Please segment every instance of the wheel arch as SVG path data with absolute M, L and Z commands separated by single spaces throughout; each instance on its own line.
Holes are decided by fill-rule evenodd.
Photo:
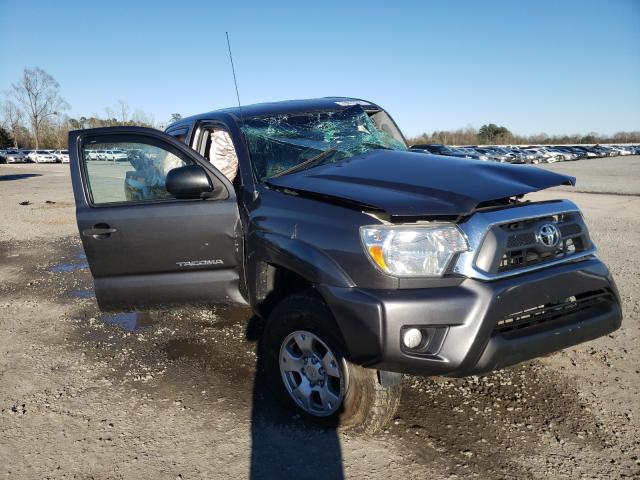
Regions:
M 287 296 L 298 293 L 315 285 L 328 285 L 347 288 L 356 286 L 353 281 L 336 262 L 325 253 L 311 245 L 294 238 L 267 232 L 256 232 L 249 238 L 246 270 L 250 301 L 255 310 L 265 317 L 278 302 Z

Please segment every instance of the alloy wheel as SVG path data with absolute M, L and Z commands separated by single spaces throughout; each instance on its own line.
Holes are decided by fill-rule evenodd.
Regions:
M 336 355 L 334 351 L 320 338 L 316 334 L 302 330 L 297 330 L 288 335 L 281 344 L 279 359 L 280 372 L 286 389 L 293 401 L 303 410 L 310 415 L 324 417 L 335 413 L 342 403 L 348 384 L 346 363 Z

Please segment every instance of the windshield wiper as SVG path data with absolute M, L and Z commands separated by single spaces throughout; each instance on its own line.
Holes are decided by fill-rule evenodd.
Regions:
M 334 147 L 319 154 L 313 157 L 276 174 L 271 176 L 270 178 L 276 178 L 309 168 L 323 159 L 337 151 L 337 148 Z

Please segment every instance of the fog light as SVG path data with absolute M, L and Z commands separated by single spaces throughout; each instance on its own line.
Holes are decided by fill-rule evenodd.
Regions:
M 405 330 L 402 336 L 402 339 L 405 346 L 410 349 L 413 349 L 417 347 L 421 344 L 423 336 L 420 330 L 416 328 L 412 328 Z

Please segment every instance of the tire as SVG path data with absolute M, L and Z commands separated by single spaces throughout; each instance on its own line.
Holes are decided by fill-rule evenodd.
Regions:
M 325 426 L 343 429 L 351 429 L 368 434 L 372 434 L 384 428 L 393 418 L 400 402 L 401 383 L 384 388 L 379 382 L 377 370 L 368 369 L 348 361 L 344 355 L 345 350 L 330 311 L 314 290 L 286 298 L 273 311 L 268 319 L 261 345 L 268 384 L 282 403 L 303 416 Z M 294 369 L 291 362 L 297 358 L 327 365 L 325 346 L 330 354 L 328 358 L 335 359 L 336 370 L 340 373 L 340 380 L 326 369 L 323 377 L 326 381 L 321 380 L 311 388 L 332 388 L 334 395 L 340 394 L 340 401 L 332 407 L 334 411 L 324 405 L 320 406 L 320 393 L 311 395 L 305 402 L 293 399 L 295 394 L 289 392 L 298 380 L 308 385 L 318 378 L 312 368 L 309 377 L 305 372 L 309 363 L 296 363 Z M 316 355 L 304 355 L 295 343 L 304 337 L 304 341 L 312 341 Z M 289 361 L 289 367 L 281 368 L 281 359 L 286 366 L 285 356 Z M 307 365 L 297 374 L 300 365 Z

